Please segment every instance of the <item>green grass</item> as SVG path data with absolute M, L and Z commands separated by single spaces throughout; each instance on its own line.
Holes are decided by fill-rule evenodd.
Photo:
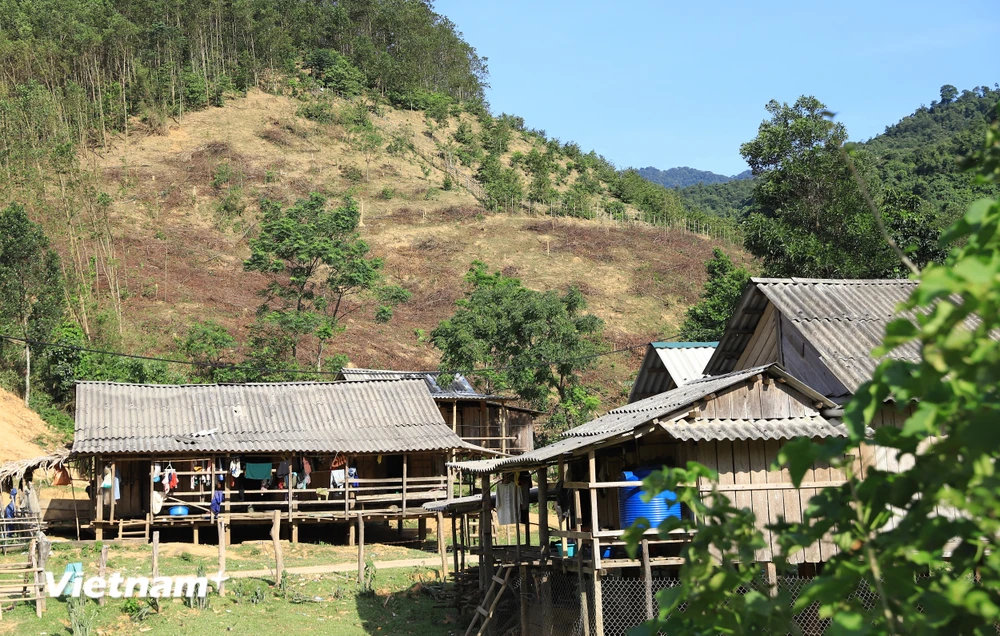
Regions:
M 456 622 L 457 610 L 440 607 L 445 601 L 436 599 L 444 589 L 439 572 L 432 568 L 379 569 L 373 586 L 374 594 L 358 593 L 355 574 L 289 575 L 284 595 L 274 586 L 271 577 L 228 580 L 226 597 L 209 594 L 210 606 L 201 611 L 169 598 L 160 604 L 160 610 L 138 625 L 124 613 L 125 599 L 108 599 L 104 608 L 89 600 L 87 607 L 98 612 L 95 632 L 105 635 L 143 633 L 154 635 L 211 634 L 215 633 L 256 634 L 328 633 L 349 635 L 374 634 L 410 634 L 447 635 L 461 632 Z M 48 599 L 48 607 L 41 620 L 34 615 L 34 604 L 4 605 L 0 634 L 70 634 L 66 602 L 62 599 Z M 194 575 L 200 565 L 210 574 L 218 569 L 217 547 L 166 543 L 161 546 L 160 575 Z M 282 543 L 286 567 L 357 562 L 356 547 Z M 108 573 L 119 572 L 125 577 L 151 575 L 151 546 L 109 544 Z M 92 544 L 80 547 L 56 543 L 46 567 L 58 580 L 69 562 L 82 562 L 85 577 L 97 574 L 100 547 Z M 273 550 L 268 542 L 250 542 L 227 548 L 227 568 L 228 572 L 274 568 Z M 365 552 L 376 560 L 392 560 L 432 556 L 428 552 L 395 545 L 370 544 Z M 264 590 L 264 600 L 256 605 L 248 600 L 255 587 Z M 8 554 L 0 559 L 9 562 L 25 561 L 26 555 Z M 238 587 L 245 591 L 241 599 L 235 592 Z

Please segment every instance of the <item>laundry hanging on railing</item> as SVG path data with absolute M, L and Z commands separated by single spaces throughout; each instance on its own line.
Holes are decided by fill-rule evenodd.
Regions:
M 497 484 L 496 489 L 497 510 L 498 524 L 502 526 L 516 524 L 518 520 L 520 505 L 520 490 L 517 483 L 512 482 Z

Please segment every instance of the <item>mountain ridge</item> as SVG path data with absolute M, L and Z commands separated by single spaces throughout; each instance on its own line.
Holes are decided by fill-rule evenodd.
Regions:
M 668 188 L 682 188 L 697 185 L 707 185 L 741 180 L 750 178 L 751 174 L 749 169 L 735 175 L 729 176 L 709 171 L 692 168 L 687 166 L 675 167 L 663 170 L 650 166 L 636 170 L 643 178 Z

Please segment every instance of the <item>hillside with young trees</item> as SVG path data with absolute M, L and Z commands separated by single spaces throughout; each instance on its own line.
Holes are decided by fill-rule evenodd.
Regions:
M 486 66 L 448 20 L 423 2 L 259 3 L 205 7 L 117 2 L 55 8 L 36 3 L 0 5 L 0 163 L 6 177 L 0 184 L 0 207 L 18 229 L 0 259 L 28 259 L 42 269 L 22 296 L 6 294 L 0 305 L 0 334 L 19 339 L 0 342 L 0 383 L 24 397 L 49 420 L 70 431 L 74 380 L 149 382 L 329 379 L 341 364 L 399 369 L 434 369 L 450 346 L 436 328 L 477 297 L 465 274 L 479 261 L 546 308 L 568 307 L 582 347 L 598 353 L 644 342 L 676 330 L 705 277 L 701 263 L 720 245 L 733 252 L 734 227 L 686 211 L 678 195 L 571 143 L 549 138 L 514 115 L 491 113 L 482 99 Z M 623 354 L 504 381 L 503 387 L 539 408 L 554 408 L 562 427 L 577 422 L 605 400 L 615 404 L 626 390 L 632 365 Z M 546 349 L 519 352 L 542 366 L 568 334 L 562 329 Z M 178 362 L 125 358 L 98 353 L 109 349 Z M 17 283 L 13 267 L 0 270 L 0 284 Z M 23 321 L 24 314 L 44 310 L 46 319 Z M 27 297 L 32 307 L 8 301 Z

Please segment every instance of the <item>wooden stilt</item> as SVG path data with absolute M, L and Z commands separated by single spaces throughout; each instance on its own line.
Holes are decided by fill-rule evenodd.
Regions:
M 225 524 L 220 518 L 217 522 L 218 534 L 219 566 L 219 575 L 218 592 L 221 597 L 225 597 L 225 588 L 224 577 L 226 569 L 226 552 L 225 529 Z
M 436 515 L 437 538 L 438 550 L 441 562 L 442 577 L 442 581 L 446 580 L 448 576 L 447 552 L 444 531 L 444 520 L 443 513 L 439 511 Z
M 280 585 L 282 579 L 283 567 L 283 557 L 280 539 L 280 532 L 281 514 L 280 510 L 274 510 L 271 533 L 273 543 L 276 561 L 276 567 L 275 571 L 276 577 L 275 584 Z
M 193 545 L 200 545 L 200 528 L 196 523 L 193 527 Z
M 648 539 L 644 538 L 641 540 L 642 562 L 647 621 L 654 619 L 654 609 L 652 587 L 651 566 L 650 561 Z
M 154 579 L 159 576 L 158 563 L 159 540 L 160 532 L 155 530 L 152 535 L 152 576 Z
M 99 561 L 99 577 L 106 580 L 107 557 L 108 553 L 108 545 L 103 545 L 101 551 Z M 106 602 L 106 595 L 101 595 L 99 599 L 99 605 L 104 606 Z
M 460 545 L 457 536 L 457 521 L 454 515 L 451 518 L 451 530 L 453 549 L 453 559 L 454 571 L 457 577 L 459 570 L 459 555 Z
M 361 585 L 364 580 L 364 520 L 360 510 L 357 514 L 358 544 L 358 584 Z
M 519 565 L 520 585 L 519 584 L 520 599 L 520 625 L 521 629 L 520 634 L 526 635 L 530 633 L 529 620 L 529 605 L 528 582 L 527 565 Z

